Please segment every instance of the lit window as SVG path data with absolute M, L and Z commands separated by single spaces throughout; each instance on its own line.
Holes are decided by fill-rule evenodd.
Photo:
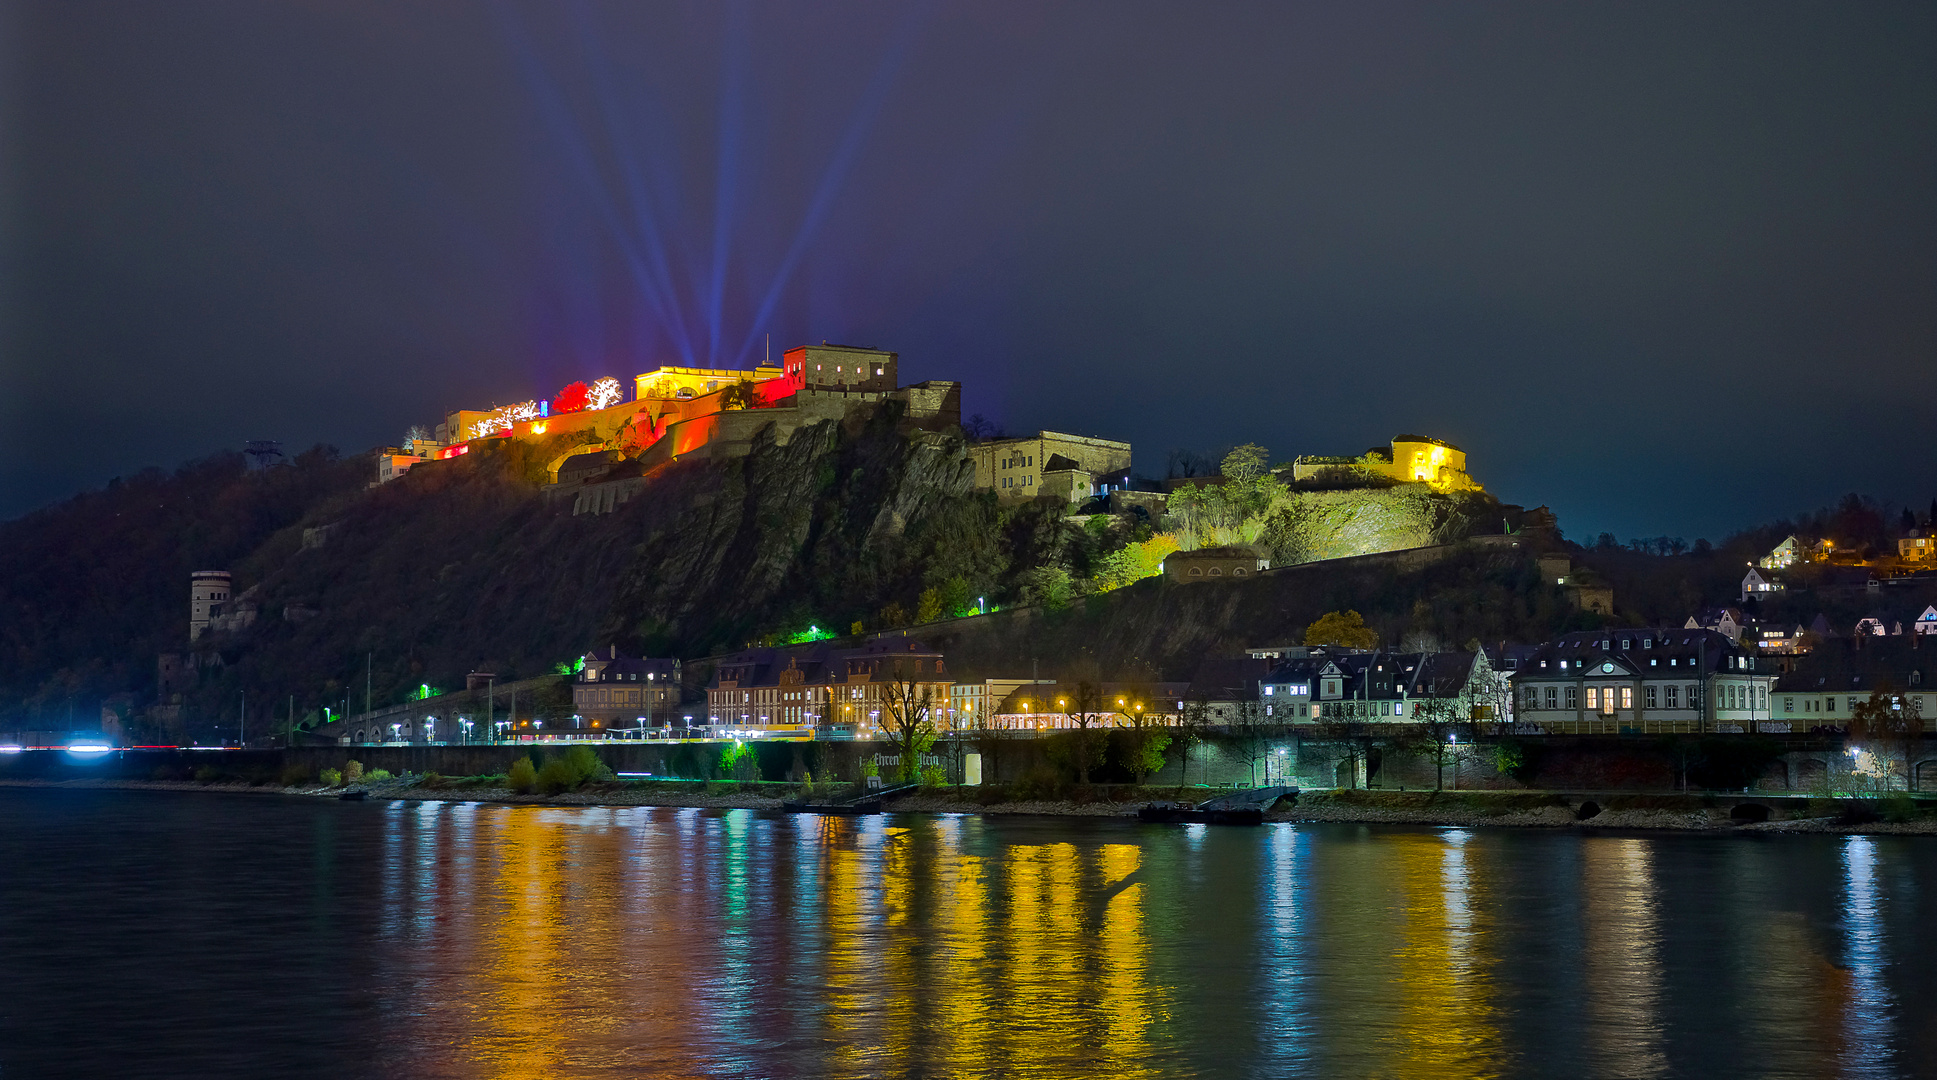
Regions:
M 1633 709 L 1633 687 L 1621 687 L 1621 707 L 1624 709 Z
M 1598 708 L 1598 688 L 1589 686 L 1586 690 L 1586 708 L 1591 711 Z

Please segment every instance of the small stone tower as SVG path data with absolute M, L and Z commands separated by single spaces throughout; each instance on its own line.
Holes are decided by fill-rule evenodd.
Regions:
M 227 571 L 194 571 L 191 576 L 191 613 L 189 631 L 191 641 L 198 639 L 208 628 L 210 621 L 222 615 L 228 610 L 231 586 L 231 574 Z

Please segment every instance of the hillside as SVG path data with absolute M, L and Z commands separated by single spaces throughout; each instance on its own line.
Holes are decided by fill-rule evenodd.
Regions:
M 554 448 L 506 439 L 369 490 L 370 462 L 315 450 L 288 467 L 248 473 L 238 455 L 217 456 L 169 475 L 156 471 L 0 526 L 0 548 L 10 555 L 0 576 L 0 726 L 65 726 L 70 708 L 83 725 L 101 702 L 122 693 L 136 707 L 156 697 L 156 655 L 187 652 L 187 581 L 192 569 L 230 569 L 261 611 L 251 629 L 206 635 L 196 646 L 199 679 L 184 698 L 184 730 L 233 719 L 239 695 L 283 713 L 363 705 L 367 667 L 372 702 L 393 702 L 421 684 L 450 688 L 481 664 L 507 678 L 543 673 L 597 645 L 689 657 L 818 627 L 879 626 L 883 607 L 913 611 L 923 592 L 945 583 L 992 599 L 1016 594 L 1021 573 L 1045 561 L 1079 556 L 1088 539 L 1063 526 L 1059 509 L 999 509 L 990 495 L 971 492 L 972 471 L 959 436 L 901 436 L 886 417 L 851 431 L 832 422 L 800 430 L 784 448 L 764 439 L 743 459 L 667 466 L 641 496 L 604 515 L 572 516 L 570 499 L 547 499 L 535 479 Z
M 1356 609 L 1390 647 L 1414 635 L 1429 635 L 1450 648 L 1473 641 L 1536 641 L 1572 628 L 1601 625 L 1599 617 L 1574 610 L 1560 589 L 1544 585 L 1526 550 L 1474 545 L 1453 550 L 1443 560 L 1422 566 L 1402 555 L 1377 555 L 1279 569 L 1247 579 L 1180 583 L 1158 578 L 1080 601 L 1059 612 L 1025 608 L 921 631 L 927 640 L 943 648 L 958 672 L 990 676 L 1025 676 L 1033 669 L 1048 678 L 1093 669 L 1110 678 L 1189 679 L 1204 658 L 1236 655 L 1247 646 L 1296 644 L 1312 621 L 1331 610 Z
M 1595 620 L 1537 578 L 1527 551 L 1474 543 L 1431 565 L 1377 556 L 1285 566 L 1286 562 L 1449 541 L 1496 530 L 1500 505 L 1482 494 L 1413 491 L 1291 491 L 1272 501 L 1259 538 L 1282 568 L 1250 581 L 1180 585 L 1156 579 L 1085 596 L 1088 581 L 1152 528 L 1133 519 L 1068 519 L 1064 507 L 1003 505 L 972 487 L 972 468 L 960 435 L 900 432 L 886 412 L 867 424 L 825 423 L 800 429 L 784 447 L 764 436 L 740 459 L 681 462 L 658 470 L 640 495 L 607 514 L 573 516 L 571 497 L 546 497 L 543 465 L 571 447 L 541 439 L 492 441 L 373 489 L 371 459 L 313 449 L 288 466 L 250 472 L 239 455 L 216 455 L 169 473 L 154 469 L 0 527 L 0 728 L 89 726 L 104 703 L 132 721 L 151 705 L 179 704 L 179 714 L 151 714 L 175 737 L 232 727 L 245 694 L 253 717 L 360 707 L 396 703 L 421 686 L 458 689 L 466 672 L 485 666 L 505 680 L 543 674 L 596 646 L 693 659 L 759 641 L 897 628 L 986 599 L 1011 611 L 918 627 L 966 674 L 1059 674 L 1072 665 L 1185 678 L 1200 659 L 1257 643 L 1290 643 L 1327 610 L 1358 609 L 1387 642 L 1534 641 Z M 1608 546 L 1569 550 L 1616 590 L 1617 622 L 1678 623 L 1699 606 L 1733 601 L 1743 556 L 1735 543 L 1667 556 Z M 260 611 L 254 626 L 187 642 L 187 575 L 197 569 L 229 569 Z M 1788 619 L 1875 603 L 1855 595 L 1797 594 L 1772 603 Z M 157 656 L 181 654 L 194 675 L 175 699 L 159 693 Z M 1065 583 L 1046 608 L 1021 606 L 1044 596 L 1045 573 Z

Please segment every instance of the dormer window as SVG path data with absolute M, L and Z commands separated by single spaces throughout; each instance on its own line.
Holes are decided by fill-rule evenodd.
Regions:
M 1631 639 L 1621 639 L 1621 647 L 1624 651 L 1632 648 Z

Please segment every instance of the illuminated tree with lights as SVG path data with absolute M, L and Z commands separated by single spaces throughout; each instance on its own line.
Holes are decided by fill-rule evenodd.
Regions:
M 581 381 L 576 381 L 564 387 L 552 401 L 552 412 L 561 414 L 582 411 L 588 408 L 590 398 L 586 384 Z
M 623 385 L 615 378 L 608 376 L 599 378 L 592 384 L 587 392 L 588 398 L 587 408 L 591 410 L 602 410 L 622 403 L 624 399 Z

